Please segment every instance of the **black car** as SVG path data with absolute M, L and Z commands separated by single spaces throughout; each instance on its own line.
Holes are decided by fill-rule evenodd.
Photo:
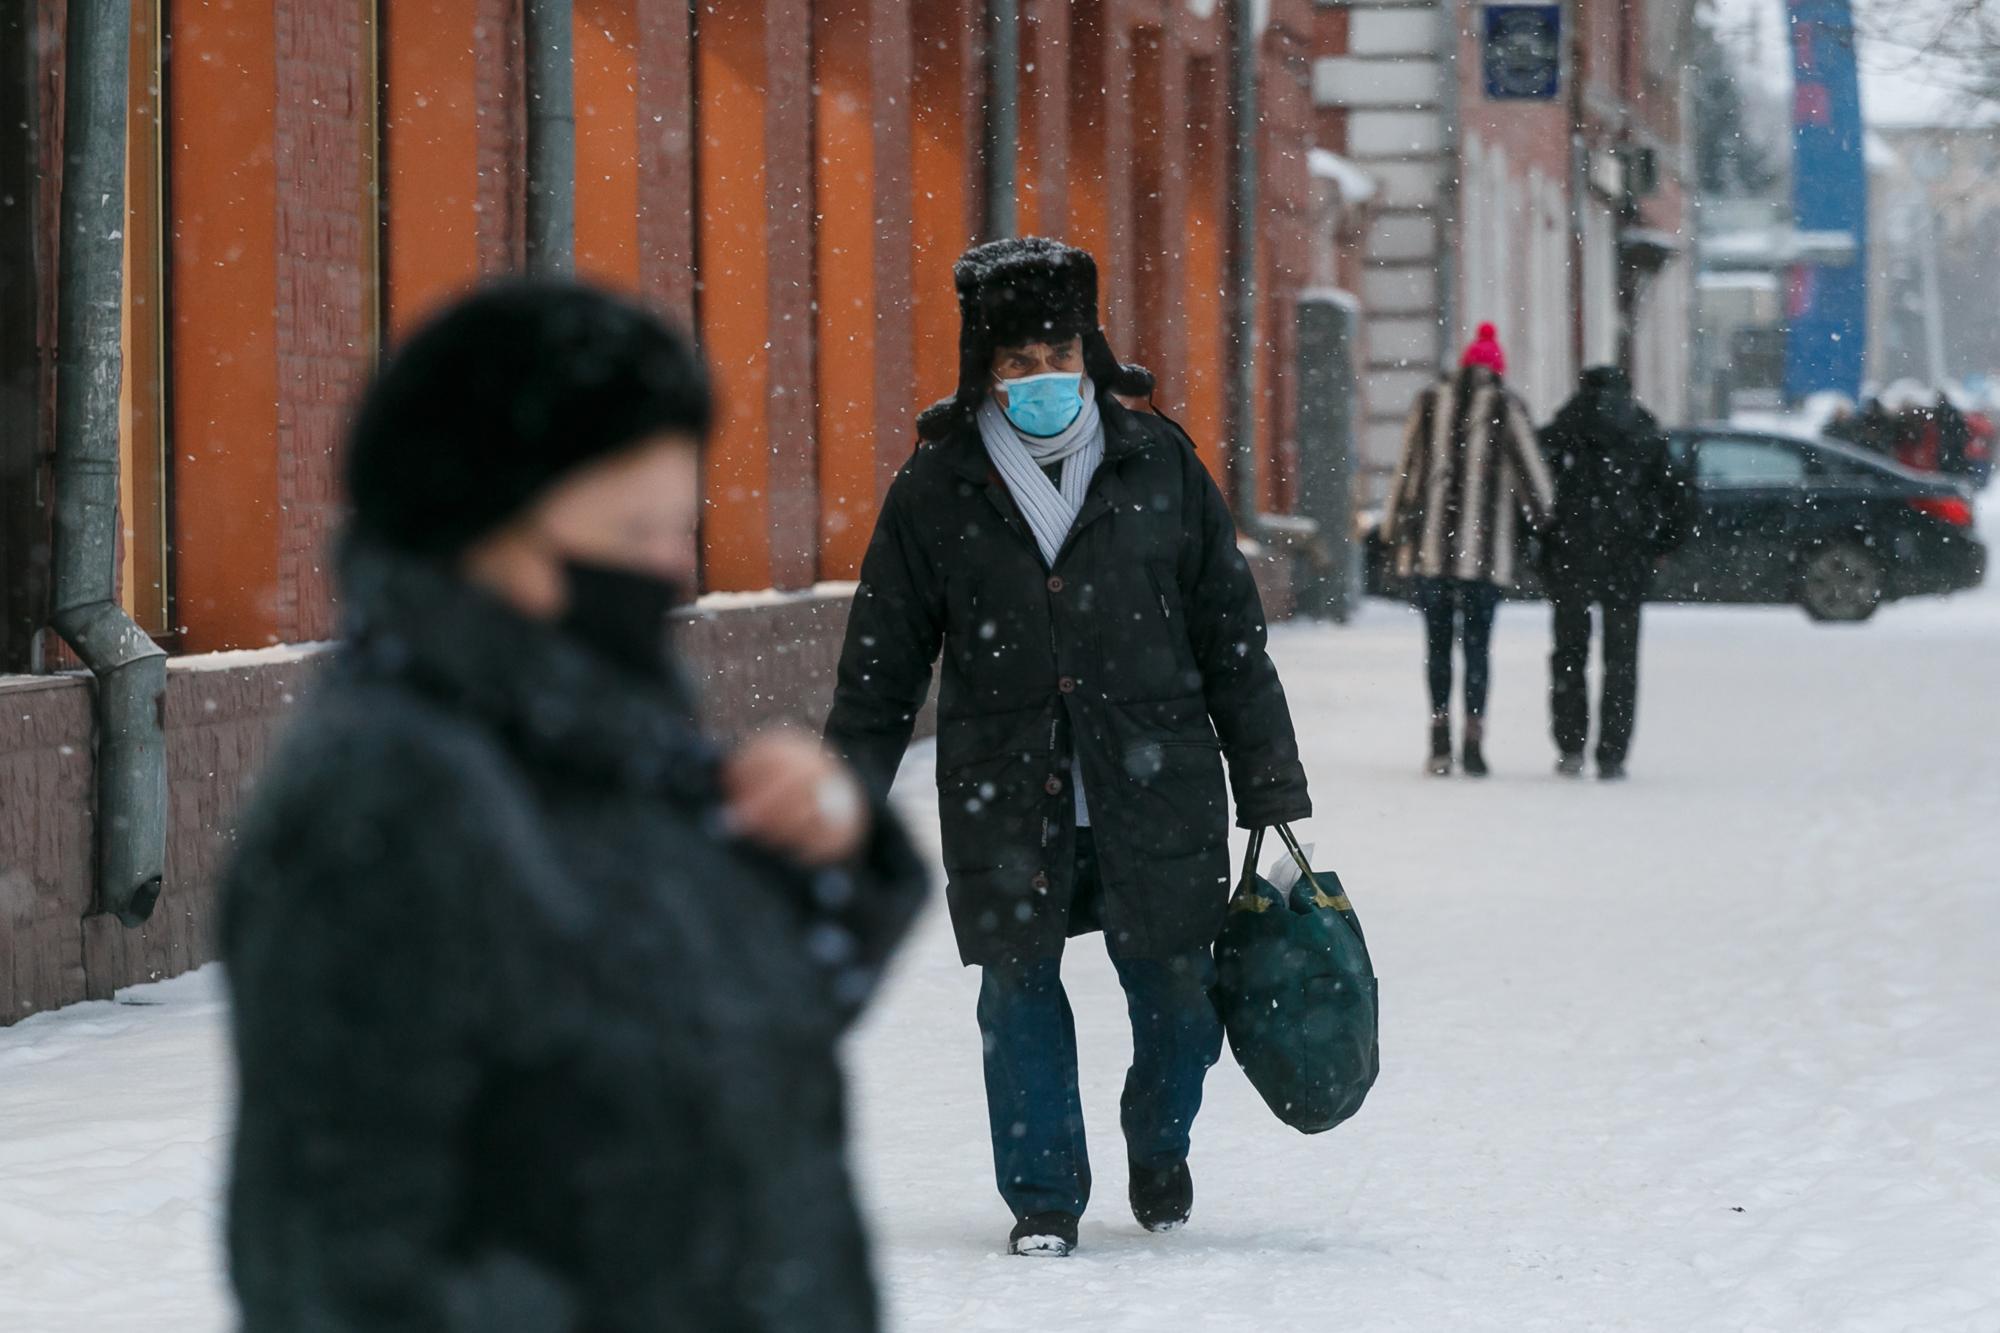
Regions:
M 1653 601 L 1719 604 L 1798 604 L 1813 618 L 1826 621 L 1866 621 L 1885 600 L 1975 588 L 1983 579 L 1986 549 L 1975 533 L 1971 492 L 1952 479 L 1919 473 L 1845 444 L 1712 425 L 1670 432 L 1672 455 L 1696 488 L 1694 521 L 1686 544 L 1663 562 L 1652 588 Z M 1372 528 L 1368 535 L 1369 591 L 1385 596 L 1405 595 L 1389 571 Z M 1540 596 L 1532 560 L 1524 562 L 1521 596 Z

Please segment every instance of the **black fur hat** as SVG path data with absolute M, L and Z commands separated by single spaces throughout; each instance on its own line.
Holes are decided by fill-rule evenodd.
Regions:
M 1089 252 L 1042 237 L 1024 237 L 992 241 L 969 249 L 954 266 L 954 282 L 961 310 L 959 381 L 954 395 L 927 408 L 917 419 L 920 439 L 939 440 L 970 419 L 989 387 L 993 354 L 999 348 L 1034 341 L 1061 341 L 1081 335 L 1085 368 L 1099 391 L 1140 398 L 1151 394 L 1156 380 L 1146 369 L 1118 361 L 1097 321 L 1097 266 Z
M 691 342 L 635 302 L 579 284 L 508 279 L 479 289 L 437 314 L 394 352 L 362 399 L 350 431 L 345 470 L 355 536 L 428 557 L 449 557 L 508 521 L 569 472 L 664 431 L 705 438 L 714 412 L 708 375 Z

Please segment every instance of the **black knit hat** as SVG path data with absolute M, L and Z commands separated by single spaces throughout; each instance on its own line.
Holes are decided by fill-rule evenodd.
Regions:
M 1085 366 L 1098 390 L 1139 398 L 1151 394 L 1155 381 L 1150 371 L 1118 362 L 1097 322 L 1097 267 L 1090 253 L 1040 236 L 996 240 L 969 249 L 954 265 L 954 282 L 961 310 L 959 383 L 953 396 L 930 406 L 917 419 L 921 439 L 939 440 L 970 419 L 989 387 L 993 354 L 997 349 L 1029 342 L 1058 342 L 1081 335 Z
M 566 473 L 665 431 L 705 438 L 714 414 L 709 377 L 691 342 L 633 301 L 585 286 L 553 282 L 510 280 L 480 289 L 434 317 L 393 354 L 363 398 L 351 431 L 345 468 L 355 536 L 421 555 L 447 558 L 513 518 Z

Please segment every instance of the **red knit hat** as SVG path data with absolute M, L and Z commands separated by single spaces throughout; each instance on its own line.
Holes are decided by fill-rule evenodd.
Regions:
M 1461 363 L 1462 368 L 1482 366 L 1492 370 L 1495 374 L 1504 376 L 1506 369 L 1506 357 L 1497 337 L 1497 328 L 1491 323 L 1483 323 L 1478 327 L 1475 340 L 1466 348 Z

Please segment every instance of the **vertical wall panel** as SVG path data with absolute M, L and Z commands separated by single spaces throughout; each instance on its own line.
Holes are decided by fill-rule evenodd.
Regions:
M 1100 274 L 1100 315 L 1109 303 L 1116 276 L 1108 261 L 1109 205 L 1107 195 L 1107 141 L 1104 0 L 1076 0 L 1070 5 L 1068 57 L 1068 208 L 1065 241 L 1091 252 L 1098 259 Z
M 765 116 L 768 275 L 767 340 L 769 362 L 767 421 L 769 453 L 767 539 L 770 552 L 771 586 L 782 589 L 809 588 L 816 576 L 819 524 L 815 435 L 813 274 L 814 244 L 812 25 L 810 0 L 766 0 L 765 53 L 767 76 Z
M 169 83 L 169 171 L 173 186 L 169 272 L 175 377 L 171 411 L 175 461 L 174 547 L 177 611 L 187 650 L 264 646 L 280 638 L 278 595 L 278 381 L 275 122 L 277 101 L 276 20 L 269 0 L 172 0 L 173 73 Z
M 1023 0 L 1022 17 L 1018 214 L 1021 233 L 1060 237 L 1066 233 L 1069 178 L 1069 105 L 1068 74 L 1070 59 L 1068 22 L 1069 0 Z
M 1184 420 L 1206 464 L 1220 482 L 1226 480 L 1225 355 L 1228 309 L 1224 291 L 1226 243 L 1226 120 L 1223 114 L 1224 88 L 1219 60 L 1199 55 L 1188 60 L 1185 99 L 1187 114 L 1186 256 L 1180 322 L 1185 330 L 1186 348 L 1180 399 L 1187 406 Z
M 367 0 L 288 0 L 275 6 L 277 231 L 276 311 L 279 563 L 276 593 L 277 635 L 286 641 L 324 641 L 337 632 L 329 552 L 341 514 L 337 461 L 352 399 L 374 362 L 377 207 L 369 188 L 375 130 L 371 9 Z
M 703 340 L 719 381 L 722 411 L 707 455 L 703 541 L 705 585 L 710 590 L 760 589 L 771 585 L 767 490 L 769 479 L 768 351 L 769 271 L 767 258 L 765 20 L 762 4 L 707 6 L 698 11 L 696 40 L 699 220 L 699 307 Z
M 386 229 L 384 250 L 386 313 L 391 338 L 401 335 L 429 311 L 476 280 L 481 270 L 479 212 L 479 107 L 477 101 L 475 36 L 481 0 L 388 0 L 382 5 L 383 95 L 383 181 Z
M 909 107 L 900 90 L 908 87 L 909 35 L 907 0 L 818 0 L 815 16 L 816 151 L 817 428 L 822 578 L 854 578 L 870 535 L 879 499 L 910 444 L 914 411 L 909 348 Z
M 576 0 L 572 13 L 576 139 L 575 202 L 576 270 L 579 276 L 622 290 L 637 290 L 640 280 L 639 243 L 639 177 L 638 0 Z
M 684 0 L 638 0 L 638 210 L 640 288 L 686 327 L 694 324 L 694 139 L 689 5 Z
M 912 24 L 913 63 L 911 93 L 917 110 L 913 151 L 913 285 L 911 317 L 916 339 L 915 351 L 918 395 L 926 402 L 952 393 L 957 383 L 959 316 L 950 270 L 973 236 L 970 220 L 977 198 L 970 184 L 977 160 L 971 142 L 978 129 L 965 110 L 969 89 L 977 88 L 977 79 L 967 59 L 966 24 L 975 12 L 967 0 L 915 0 Z

